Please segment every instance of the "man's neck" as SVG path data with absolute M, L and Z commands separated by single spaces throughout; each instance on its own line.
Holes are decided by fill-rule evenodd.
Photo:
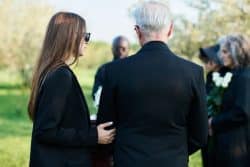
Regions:
M 141 43 L 141 46 L 143 46 L 148 43 L 153 41 L 157 41 L 167 43 L 166 41 L 160 40 L 146 40 L 148 41 L 143 41 L 145 42 Z
M 165 37 L 160 34 L 155 34 L 151 35 L 151 36 L 146 38 L 142 38 L 140 43 L 142 46 L 149 42 L 154 41 L 158 41 L 166 43 L 168 42 L 168 38 Z

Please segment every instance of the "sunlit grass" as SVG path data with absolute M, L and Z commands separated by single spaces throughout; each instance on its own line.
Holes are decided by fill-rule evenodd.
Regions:
M 13 135 L 15 136 L 1 137 L 0 140 L 0 166 L 5 167 L 27 167 L 29 160 L 28 162 L 30 151 L 30 136 L 17 136 Z

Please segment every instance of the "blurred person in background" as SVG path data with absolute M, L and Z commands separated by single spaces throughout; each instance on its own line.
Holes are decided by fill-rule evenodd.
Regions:
M 209 92 L 213 86 L 212 79 L 212 73 L 215 72 L 219 72 L 222 76 L 226 75 L 224 74 L 229 71 L 229 68 L 228 68 L 224 66 L 219 54 L 220 46 L 219 42 L 224 40 L 222 39 L 220 39 L 218 43 L 214 45 L 204 48 L 200 48 L 199 53 L 199 57 L 200 59 L 203 63 L 205 67 L 206 75 L 206 92 L 209 93 Z
M 219 54 L 220 46 L 221 45 L 217 44 L 211 46 L 203 48 L 200 48 L 199 53 L 199 57 L 200 59 L 203 63 L 205 67 L 206 73 L 206 91 L 208 95 L 213 88 L 215 86 L 213 82 L 212 77 L 213 72 L 219 72 L 222 76 L 226 75 L 224 74 L 229 71 L 229 69 L 223 66 L 223 63 L 220 58 Z M 202 148 L 202 158 L 203 166 L 206 167 L 214 167 L 215 157 L 215 150 L 207 145 L 206 146 Z M 213 141 L 212 137 L 208 137 L 208 144 L 212 139 Z M 218 40 L 221 41 L 223 40 Z
M 125 58 L 128 56 L 130 46 L 129 41 L 125 36 L 121 36 L 121 35 L 114 38 L 112 43 L 112 47 L 113 61 L 114 61 Z M 105 68 L 108 63 L 106 63 L 99 67 L 95 75 L 95 79 L 92 91 L 92 97 L 95 103 L 94 103 L 96 107 L 99 105 L 99 98 L 101 93 L 102 85 L 103 87 L 104 78 Z
M 222 105 L 219 113 L 209 119 L 209 133 L 211 136 L 215 136 L 215 140 L 216 162 L 215 167 L 223 166 L 230 167 L 250 167 L 250 151 L 249 153 L 250 145 L 250 85 L 250 43 L 249 38 L 241 35 L 227 35 L 223 41 L 220 45 L 220 53 L 222 61 L 224 66 L 230 68 L 232 71 L 232 77 L 231 81 L 228 86 L 223 95 L 222 101 Z
M 86 32 L 86 27 L 85 20 L 77 14 L 66 12 L 59 12 L 52 17 L 49 23 L 41 52 L 34 72 L 31 93 L 29 101 L 28 112 L 33 124 L 30 159 L 30 167 L 51 167 L 78 166 L 91 167 L 91 161 L 89 153 L 90 146 L 94 146 L 98 143 L 103 144 L 110 144 L 114 138 L 115 129 L 105 130 L 112 123 L 105 123 L 95 127 L 90 127 L 89 110 L 85 98 L 77 79 L 75 75 L 69 66 L 73 64 L 78 60 L 79 56 L 83 55 L 91 34 Z
M 129 41 L 125 36 L 121 36 L 121 35 L 114 38 L 112 44 L 112 49 L 113 59 L 111 62 L 115 61 L 122 59 L 127 57 L 129 53 Z M 102 146 L 104 145 L 98 145 L 97 149 L 96 150 L 93 155 L 94 155 L 95 159 L 94 166 L 99 167 L 108 167 L 112 166 L 112 146 L 108 145 Z M 99 67 L 95 75 L 95 79 L 92 91 L 92 97 L 94 101 L 94 105 L 97 109 L 98 108 L 103 85 L 105 76 L 105 70 L 106 66 L 110 63 L 108 62 Z M 91 119 L 94 123 L 96 120 L 96 114 L 91 114 Z

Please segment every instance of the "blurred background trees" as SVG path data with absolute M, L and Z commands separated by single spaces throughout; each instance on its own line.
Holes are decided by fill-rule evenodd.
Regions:
M 187 57 L 192 58 L 198 54 L 198 48 L 201 47 L 210 45 L 214 43 L 221 37 L 228 34 L 233 33 L 239 33 L 244 34 L 250 36 L 250 0 L 197 0 L 193 1 L 189 0 L 185 0 L 188 5 L 198 12 L 198 19 L 194 18 L 193 20 L 189 20 L 182 16 L 177 16 L 175 20 L 175 37 L 171 40 L 170 44 L 174 47 L 174 49 L 178 54 L 183 55 Z
M 31 0 L 0 0 L 0 107 L 0 166 L 9 167 L 13 166 L 24 167 L 28 166 L 30 141 L 30 137 L 32 125 L 28 120 L 27 111 L 27 104 L 29 96 L 29 87 L 31 76 L 36 59 L 39 54 L 48 22 L 50 18 L 54 13 L 55 9 L 43 1 Z M 169 41 L 170 48 L 180 55 L 193 61 L 197 61 L 198 49 L 215 43 L 221 36 L 236 32 L 248 35 L 250 35 L 250 0 L 183 0 L 194 10 L 198 12 L 197 18 L 188 19 L 184 16 L 179 15 L 174 17 L 175 29 L 174 37 Z M 77 75 L 86 96 L 91 113 L 97 112 L 92 103 L 91 91 L 95 72 L 99 65 L 112 59 L 111 46 L 109 43 L 101 41 L 91 41 L 88 47 L 86 54 L 74 69 L 77 73 Z M 198 153 L 191 157 L 189 165 L 191 167 L 201 166 L 201 160 Z M 138 44 L 132 44 L 131 55 L 139 49 Z
M 45 29 L 49 18 L 53 12 L 52 8 L 47 5 L 40 3 L 35 3 L 26 0 L 22 1 L 14 0 L 13 1 L 7 0 L 0 0 L 0 30 L 1 34 L 0 47 L 0 58 L 1 56 L 0 64 L 0 68 L 7 68 L 14 73 L 18 73 L 21 80 L 21 82 L 24 86 L 28 86 L 31 74 L 31 70 L 34 64 L 36 57 L 39 53 L 44 34 Z
M 21 85 L 28 86 L 30 82 L 31 72 L 36 59 L 39 54 L 40 49 L 48 21 L 54 11 L 52 7 L 45 3 L 30 1 L 32 0 L 24 0 L 20 1 L 16 0 L 0 0 L 0 38 L 0 69 L 7 69 L 13 73 L 18 74 L 21 80 Z M 250 0 L 198 0 L 194 1 L 188 0 L 184 0 L 188 5 L 198 12 L 198 17 L 191 20 L 186 18 L 185 16 L 175 16 L 175 33 L 173 39 L 170 40 L 170 47 L 179 55 L 192 59 L 197 56 L 199 48 L 215 43 L 221 36 L 231 33 L 240 33 L 250 35 Z M 91 41 L 91 43 L 88 47 L 86 56 L 91 56 L 91 58 L 87 58 L 83 61 L 80 61 L 78 65 L 82 68 L 95 69 L 101 64 L 112 59 L 111 48 L 110 44 L 102 41 Z M 134 53 L 139 47 L 137 44 L 133 44 L 131 53 Z

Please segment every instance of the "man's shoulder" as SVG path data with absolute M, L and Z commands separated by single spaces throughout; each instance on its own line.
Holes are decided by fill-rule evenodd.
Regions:
M 184 59 L 184 58 L 174 54 L 175 59 L 177 67 L 177 68 L 181 68 L 181 67 L 185 69 L 186 70 L 188 70 L 192 72 L 198 72 L 203 71 L 203 67 L 195 63 L 190 61 L 191 60 Z
M 106 66 L 110 63 L 112 62 L 107 62 L 103 64 L 98 67 L 98 71 L 100 71 L 104 69 L 105 69 Z
M 133 60 L 135 56 L 136 55 L 133 55 L 129 56 L 125 58 L 116 60 L 105 64 L 105 68 L 120 68 L 125 65 L 126 65 L 130 62 L 133 61 Z
M 109 63 L 110 64 L 114 61 L 110 61 L 110 62 L 105 63 L 98 67 L 97 72 L 96 70 L 96 75 L 103 75 L 101 74 L 105 73 L 105 71 L 107 67 L 108 65 L 109 67 Z
M 199 65 L 195 63 L 181 57 L 173 53 L 170 53 L 172 54 L 168 56 L 171 56 L 173 61 L 171 62 L 176 64 L 176 68 L 183 68 L 186 72 L 190 71 L 192 74 L 193 72 L 195 73 L 203 71 L 203 68 Z M 141 54 L 144 54 L 140 52 L 137 52 L 137 53 L 130 56 L 126 58 L 110 62 L 105 64 L 105 68 L 110 70 L 113 71 L 117 69 L 120 69 L 124 67 L 127 68 L 129 64 L 134 64 L 135 61 L 140 61 Z

